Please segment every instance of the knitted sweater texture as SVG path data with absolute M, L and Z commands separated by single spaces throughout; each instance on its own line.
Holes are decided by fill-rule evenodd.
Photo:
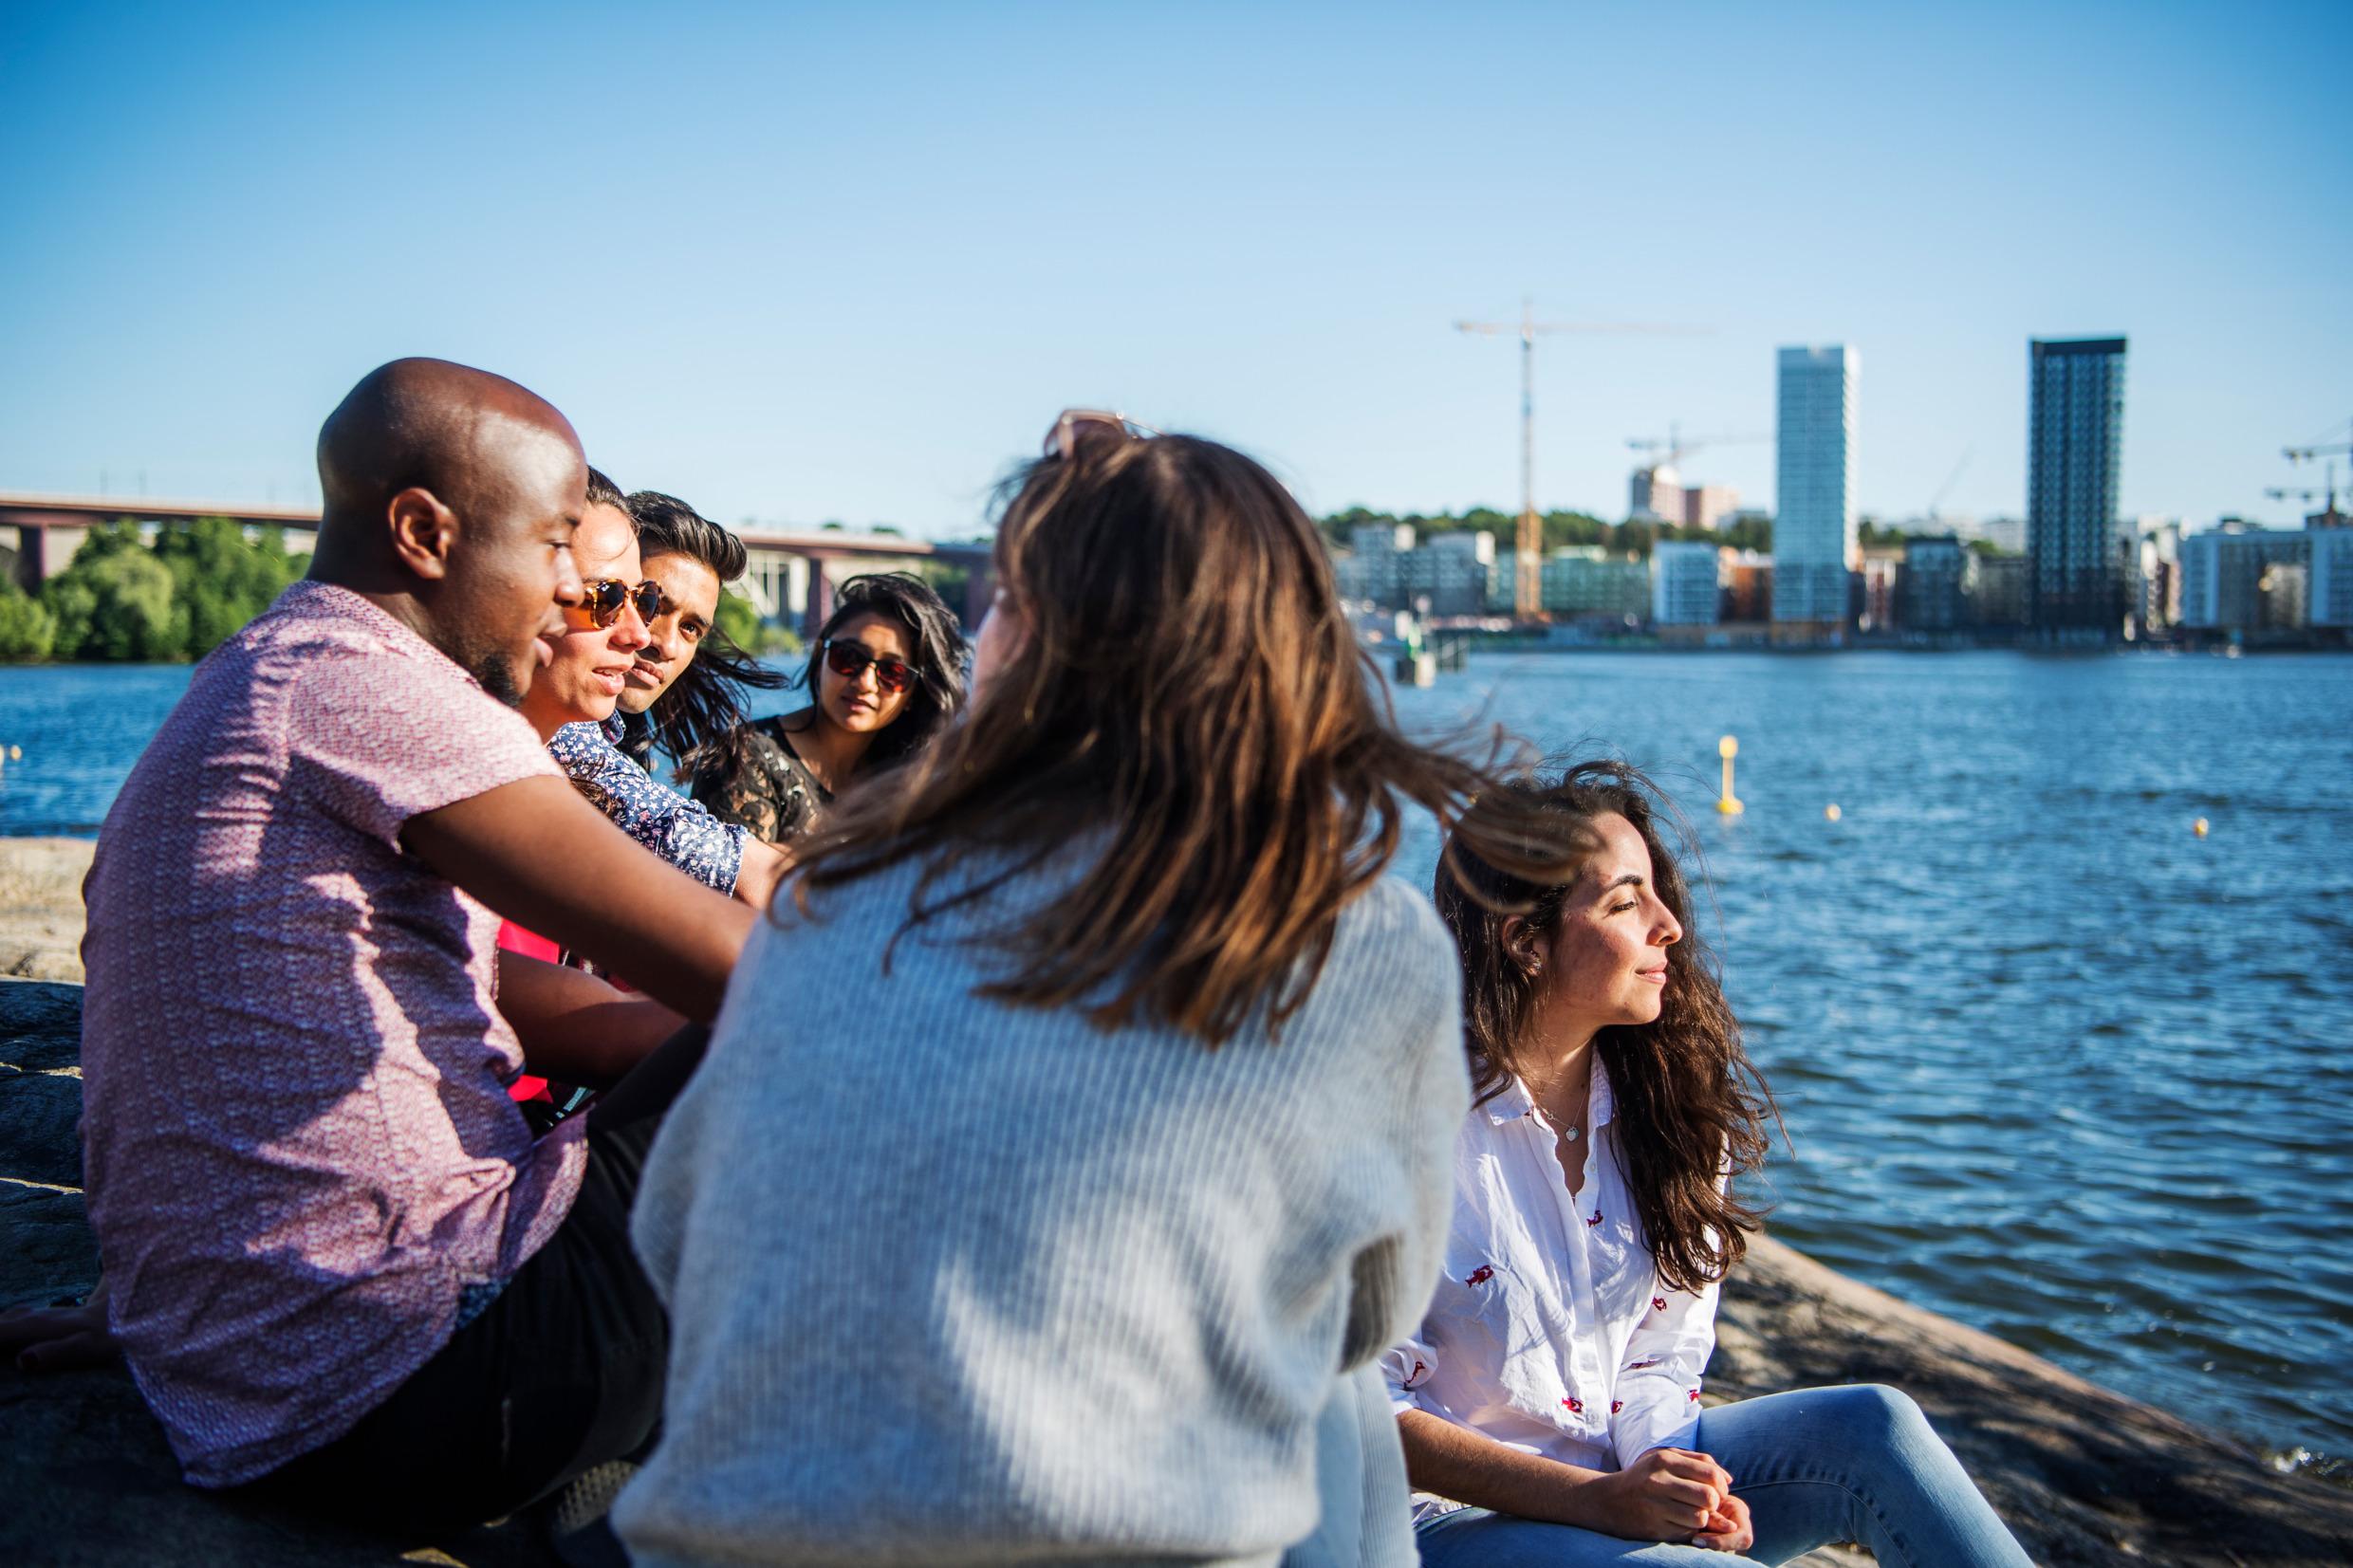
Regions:
M 1386 877 L 1342 912 L 1330 957 L 1305 1005 L 1272 1039 L 1261 1021 L 1217 1050 L 1158 1024 L 1102 1030 L 1072 1009 L 1019 1009 L 974 995 L 1008 961 L 985 937 L 1055 890 L 1065 872 L 1038 872 L 902 935 L 917 872 L 902 866 L 819 895 L 806 917 L 785 896 L 747 946 L 703 1065 L 669 1115 L 638 1196 L 633 1237 L 674 1318 L 664 1441 L 615 1510 L 637 1563 L 1270 1563 L 1319 1525 L 1318 1432 L 1351 1398 L 1337 1380 L 1415 1328 L 1442 1262 L 1453 1138 L 1468 1105 L 1454 948 L 1426 899 Z M 1358 1497 L 1369 1548 L 1405 1502 Z M 1394 1452 L 1365 1462 L 1375 1491 L 1394 1490 Z

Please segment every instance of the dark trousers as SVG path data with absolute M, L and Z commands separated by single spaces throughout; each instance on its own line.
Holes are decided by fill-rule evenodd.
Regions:
M 354 1523 L 431 1534 L 496 1520 L 546 1496 L 599 1465 L 642 1453 L 659 1430 L 668 1340 L 667 1316 L 630 1246 L 628 1219 L 649 1149 L 669 1105 L 700 1061 L 708 1031 L 695 1025 L 672 1038 L 588 1111 L 588 1161 L 579 1195 L 555 1234 L 509 1280 L 494 1301 L 386 1400 L 343 1436 L 253 1483 L 249 1491 Z

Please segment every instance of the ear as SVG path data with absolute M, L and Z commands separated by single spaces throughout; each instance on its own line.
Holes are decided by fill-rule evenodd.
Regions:
M 1523 914 L 1513 914 L 1506 917 L 1499 932 L 1499 938 L 1504 950 L 1523 975 L 1531 977 L 1542 970 L 1544 959 L 1539 934 Z
M 446 578 L 460 527 L 455 514 L 429 490 L 413 486 L 395 494 L 387 504 L 386 521 L 392 548 L 404 566 L 420 578 L 436 581 Z

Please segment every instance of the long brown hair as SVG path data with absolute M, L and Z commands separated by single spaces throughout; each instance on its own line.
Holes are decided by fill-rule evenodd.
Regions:
M 1066 852 L 1090 857 L 1063 892 L 993 936 L 1014 962 L 980 993 L 1026 1007 L 1084 1004 L 1091 1021 L 1107 1028 L 1147 1016 L 1219 1045 L 1263 1007 L 1272 1029 L 1305 1002 L 1328 953 L 1339 914 L 1393 859 L 1409 802 L 1452 821 L 1489 776 L 1478 765 L 1399 735 L 1340 604 L 1323 543 L 1297 502 L 1260 464 L 1207 439 L 1088 433 L 1069 456 L 1038 461 L 1010 479 L 994 551 L 998 589 L 1027 624 L 1026 639 L 941 742 L 851 802 L 805 845 L 796 898 L 918 857 L 925 868 L 911 902 L 909 927 Z M 1010 865 L 929 902 L 959 863 L 1011 851 Z
M 1652 858 L 1654 891 L 1684 931 L 1669 970 L 1660 1015 L 1653 1024 L 1604 1027 L 1594 1041 L 1614 1101 L 1613 1137 L 1661 1280 L 1674 1288 L 1693 1290 L 1719 1279 L 1745 1254 L 1746 1237 L 1762 1216 L 1718 1176 L 1756 1171 L 1769 1150 L 1765 1119 L 1775 1113 L 1769 1092 L 1743 1049 L 1740 1026 L 1723 994 L 1714 956 L 1695 931 L 1688 882 L 1659 823 L 1679 821 L 1654 784 L 1623 763 L 1597 761 L 1576 765 L 1555 778 L 1518 778 L 1480 800 L 1463 825 L 1467 829 L 1508 812 L 1522 832 L 1530 807 L 1550 820 L 1527 858 L 1560 862 L 1562 849 L 1591 842 L 1594 819 L 1615 813 L 1634 826 Z M 1555 929 L 1576 877 L 1578 856 L 1548 877 L 1500 868 L 1458 832 L 1443 854 L 1433 895 L 1461 951 L 1466 1040 L 1477 1099 L 1484 1104 L 1523 1073 L 1540 984 L 1506 948 L 1504 923 L 1516 914 L 1540 935 Z

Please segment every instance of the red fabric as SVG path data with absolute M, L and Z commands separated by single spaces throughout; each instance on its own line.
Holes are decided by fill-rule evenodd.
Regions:
M 502 922 L 496 940 L 498 949 L 551 963 L 561 962 L 562 950 L 558 944 L 508 920 Z M 510 1098 L 519 1102 L 553 1099 L 545 1078 L 525 1074 L 517 1077 L 510 1087 Z

